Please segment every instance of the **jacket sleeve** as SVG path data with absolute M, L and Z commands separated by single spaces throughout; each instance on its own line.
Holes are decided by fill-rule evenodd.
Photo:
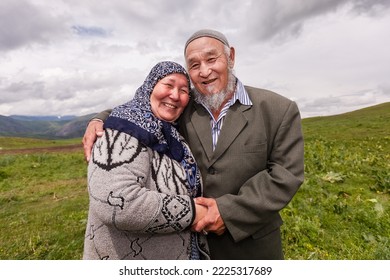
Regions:
M 88 167 L 88 188 L 90 199 L 90 207 L 89 211 L 103 223 L 117 229 L 134 232 L 165 233 L 185 230 L 191 223 L 194 215 L 193 200 L 183 191 L 177 190 L 185 190 L 185 179 L 182 175 L 172 171 L 176 166 L 168 166 L 177 163 L 167 160 L 165 169 L 170 172 L 156 179 L 155 172 L 152 168 L 151 151 L 139 143 L 137 139 L 127 134 L 110 129 L 106 129 L 104 135 L 98 139 L 93 148 L 93 155 Z M 164 190 L 154 188 L 157 184 L 166 185 Z M 160 168 L 158 172 L 164 172 Z
M 104 122 L 108 117 L 112 111 L 112 109 L 107 109 L 103 111 L 98 113 L 92 117 L 90 121 L 94 119 L 98 119 L 103 121 Z
M 303 182 L 304 176 L 304 146 L 303 137 L 301 129 L 301 120 L 299 112 L 295 102 L 291 102 L 285 112 L 281 122 L 276 130 L 274 137 L 267 141 L 274 141 L 269 145 L 270 150 L 267 156 L 267 167 L 248 179 L 240 188 L 238 194 L 226 194 L 216 199 L 220 212 L 225 224 L 235 241 L 239 241 L 257 233 L 263 227 L 275 220 L 280 220 L 279 211 L 289 203 Z

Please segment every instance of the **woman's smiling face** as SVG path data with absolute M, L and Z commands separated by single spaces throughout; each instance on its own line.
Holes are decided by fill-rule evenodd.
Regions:
M 189 101 L 189 86 L 188 81 L 185 75 L 177 73 L 175 73 L 167 76 L 162 79 L 156 84 L 150 97 L 151 107 L 153 114 L 158 118 L 165 121 L 170 122 L 177 120 L 187 105 Z

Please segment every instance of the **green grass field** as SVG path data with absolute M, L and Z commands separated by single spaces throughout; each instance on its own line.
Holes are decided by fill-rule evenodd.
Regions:
M 81 144 L 81 139 L 75 139 L 57 140 L 35 139 L 28 138 L 8 137 L 1 137 L 0 135 L 0 150 L 21 149 L 38 148 L 53 147 L 64 146 L 68 145 Z
M 305 182 L 292 201 L 281 213 L 285 221 L 282 230 L 286 259 L 302 260 L 313 259 L 328 260 L 375 259 L 390 260 L 390 219 L 389 215 L 390 173 L 390 102 L 381 105 L 337 116 L 303 119 L 305 142 Z M 84 233 L 88 208 L 88 200 L 86 184 L 86 166 L 80 144 L 80 151 L 51 153 L 9 154 L 0 154 L 0 259 L 32 260 L 37 259 L 80 259 L 82 255 Z M 67 145 L 81 143 L 80 139 L 61 141 L 24 139 L 16 138 L 0 138 L 0 150 Z

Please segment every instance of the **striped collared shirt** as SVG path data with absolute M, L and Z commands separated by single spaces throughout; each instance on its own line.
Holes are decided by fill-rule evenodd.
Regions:
M 214 117 L 212 113 L 209 109 L 204 106 L 209 113 L 210 115 L 210 121 L 212 137 L 213 150 L 215 150 L 220 133 L 228 110 L 237 101 L 244 105 L 252 105 L 252 103 L 248 94 L 245 89 L 243 84 L 237 79 L 236 88 L 236 89 L 232 97 L 224 106 L 219 115 L 217 121 Z

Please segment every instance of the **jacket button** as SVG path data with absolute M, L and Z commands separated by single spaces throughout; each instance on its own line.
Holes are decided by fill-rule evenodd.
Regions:
M 208 168 L 208 173 L 212 175 L 213 175 L 217 172 L 216 171 L 213 167 L 209 167 L 211 168 Z

